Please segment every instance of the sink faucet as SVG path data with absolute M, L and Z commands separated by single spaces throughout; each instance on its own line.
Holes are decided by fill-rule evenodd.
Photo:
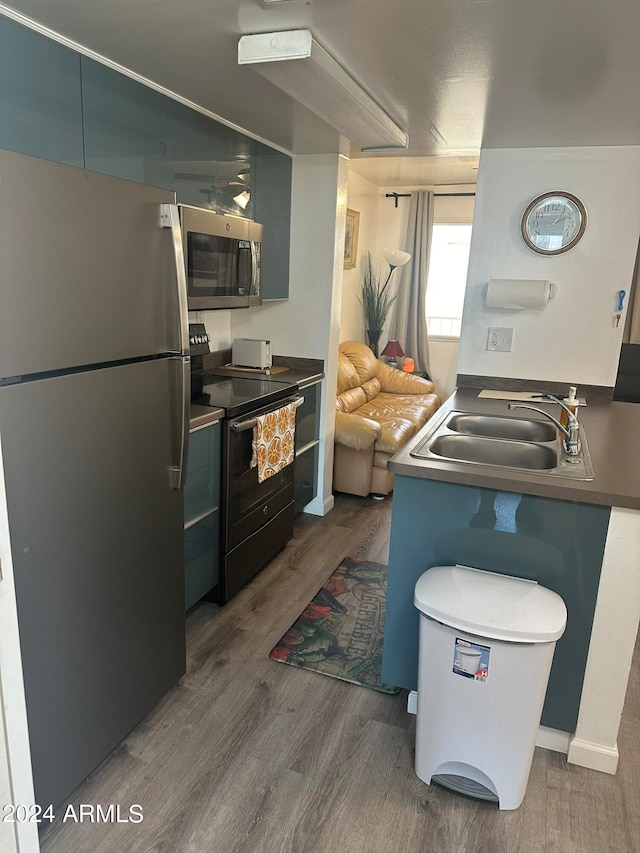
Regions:
M 567 427 L 563 426 L 557 419 L 547 412 L 534 406 L 516 403 L 508 403 L 508 410 L 521 408 L 535 411 L 543 415 L 553 422 L 557 428 L 564 436 L 563 446 L 567 455 L 571 457 L 576 457 L 580 454 L 581 446 L 579 431 L 580 427 L 577 417 L 562 401 L 552 395 L 548 394 L 545 398 L 558 404 L 567 414 Z

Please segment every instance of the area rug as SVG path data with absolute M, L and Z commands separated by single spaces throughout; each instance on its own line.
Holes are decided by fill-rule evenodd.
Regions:
M 398 693 L 400 689 L 381 682 L 381 672 L 387 569 L 384 564 L 345 558 L 329 579 L 269 654 L 272 660 L 303 668 L 386 693 Z

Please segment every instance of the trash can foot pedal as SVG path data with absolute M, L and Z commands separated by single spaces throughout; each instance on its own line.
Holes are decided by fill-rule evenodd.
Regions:
M 497 795 L 487 787 L 476 781 L 462 776 L 450 774 L 437 774 L 432 777 L 431 782 L 453 791 L 473 798 L 495 803 L 499 803 L 499 799 Z

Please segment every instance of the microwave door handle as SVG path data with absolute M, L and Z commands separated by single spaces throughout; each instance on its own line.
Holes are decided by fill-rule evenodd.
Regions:
M 251 259 L 251 282 L 250 295 L 257 296 L 261 295 L 257 291 L 258 274 L 256 242 L 252 240 L 250 243 Z
M 178 309 L 178 353 L 182 356 L 189 356 L 188 310 L 185 265 L 178 206 L 174 204 L 161 204 L 161 226 L 171 230 L 173 256 L 175 265 L 176 301 Z

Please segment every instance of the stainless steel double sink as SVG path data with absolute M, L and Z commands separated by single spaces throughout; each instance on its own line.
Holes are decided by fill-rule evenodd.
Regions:
M 560 434 L 551 421 L 453 411 L 446 414 L 411 453 L 412 458 L 460 462 L 520 470 L 578 480 L 592 480 L 594 474 L 584 432 L 581 427 L 581 453 L 576 457 L 568 457 L 563 448 Z

